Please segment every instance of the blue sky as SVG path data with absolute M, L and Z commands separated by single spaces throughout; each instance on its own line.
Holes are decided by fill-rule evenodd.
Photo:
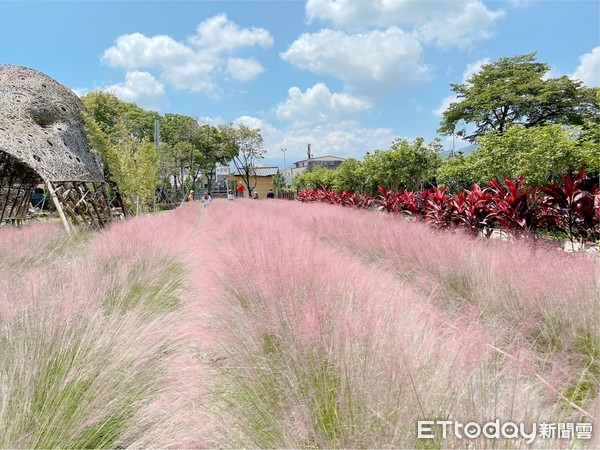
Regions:
M 124 100 L 133 101 L 145 108 L 194 116 L 202 123 L 242 122 L 261 128 L 267 152 L 264 163 L 283 166 L 282 148 L 286 148 L 287 164 L 305 157 L 307 142 L 316 156 L 331 155 L 362 158 L 366 152 L 389 147 L 394 138 L 436 138 L 442 107 L 452 101 L 450 83 L 461 83 L 482 65 L 502 57 L 538 51 L 538 59 L 551 65 L 550 77 L 568 75 L 580 79 L 589 86 L 600 86 L 600 2 L 596 0 L 504 0 L 494 1 L 470 0 L 310 0 L 292 1 L 0 1 L 0 62 L 27 66 L 45 73 L 81 94 L 93 89 L 108 89 Z M 442 138 L 447 149 L 452 146 L 452 138 Z M 456 142 L 458 148 L 467 144 Z

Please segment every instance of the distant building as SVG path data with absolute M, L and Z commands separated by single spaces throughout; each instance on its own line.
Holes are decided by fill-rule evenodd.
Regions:
M 256 181 L 256 187 L 254 187 L 253 192 L 258 192 L 259 198 L 266 198 L 266 195 L 270 189 L 275 190 L 275 187 L 273 178 L 279 171 L 279 167 L 265 166 L 253 167 L 250 177 L 250 184 L 252 187 Z M 243 173 L 237 169 L 232 173 L 228 177 L 229 188 L 235 192 L 235 188 L 240 180 L 245 185 L 242 175 Z M 245 196 L 248 195 L 247 189 L 246 187 Z
M 227 182 L 230 172 L 229 166 L 225 165 L 217 165 L 216 170 L 216 184 L 219 190 L 226 190 L 227 186 Z
M 321 157 L 312 157 L 304 160 L 298 161 L 294 163 L 295 167 L 291 168 L 291 177 L 295 176 L 305 171 L 314 167 L 322 167 L 327 169 L 334 170 L 344 161 L 344 158 L 333 156 L 323 156 Z
M 203 193 L 204 191 L 208 189 L 208 185 L 211 184 L 211 193 L 214 194 L 220 193 L 224 194 L 227 190 L 227 182 L 230 171 L 229 166 L 221 165 L 219 164 L 215 167 L 215 171 L 201 173 L 196 181 L 196 186 L 198 190 L 196 194 L 199 198 Z

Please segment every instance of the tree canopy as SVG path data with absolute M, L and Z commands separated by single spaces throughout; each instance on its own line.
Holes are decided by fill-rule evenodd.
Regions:
M 250 142 L 239 133 L 234 133 L 231 124 L 218 127 L 207 124 L 199 124 L 195 117 L 171 113 L 160 115 L 156 112 L 144 110 L 133 103 L 124 102 L 111 93 L 95 91 L 89 93 L 82 98 L 87 108 L 86 122 L 89 139 L 96 151 L 103 157 L 108 178 L 130 205 L 134 197 L 139 195 L 150 204 L 155 187 L 160 187 L 161 195 L 174 201 L 182 199 L 190 189 L 195 189 L 199 179 L 203 177 L 210 191 L 217 164 L 227 164 Z M 157 119 L 160 125 L 160 143 L 157 147 L 154 142 L 154 124 Z M 263 140 L 258 132 L 261 146 Z
M 443 114 L 438 132 L 444 135 L 456 134 L 473 143 L 491 129 L 502 135 L 512 123 L 521 125 L 527 128 L 549 124 L 560 124 L 581 125 L 587 119 L 598 117 L 600 110 L 595 99 L 597 88 L 587 88 L 579 81 L 563 76 L 559 78 L 544 78 L 549 70 L 548 64 L 535 61 L 537 53 L 531 53 L 502 58 L 497 61 L 482 66 L 481 70 L 470 77 L 465 84 L 452 84 L 452 90 L 458 97 Z M 473 125 L 475 130 L 467 130 L 467 124 Z
M 83 116 L 86 126 L 87 135 L 91 145 L 104 161 L 105 174 L 122 198 L 129 209 L 132 210 L 137 198 L 142 209 L 148 208 L 152 205 L 155 186 L 157 179 L 157 157 L 154 144 L 146 137 L 140 137 L 143 133 L 135 134 L 133 122 L 126 115 L 119 112 L 123 106 L 117 99 L 109 94 L 99 93 L 91 97 L 93 107 L 102 106 L 98 119 L 93 115 L 94 107 L 91 114 L 86 112 Z
M 566 127 L 562 125 L 554 124 L 528 128 L 518 125 L 510 126 L 502 135 L 495 131 L 489 131 L 478 139 L 479 148 L 469 154 L 448 158 L 437 172 L 437 182 L 456 190 L 469 187 L 474 182 L 485 186 L 490 178 L 501 179 L 508 178 L 515 179 L 522 174 L 528 185 L 533 186 L 559 181 L 562 175 L 584 168 L 591 172 L 600 171 L 600 155 L 597 142 L 581 138 L 588 136 L 578 127 Z
M 234 126 L 230 124 L 220 126 L 219 130 L 221 134 L 223 151 L 233 162 L 248 190 L 250 197 L 257 183 L 256 175 L 254 170 L 258 161 L 264 157 L 265 151 L 263 147 L 263 139 L 259 129 L 252 128 L 242 124 Z
M 372 154 L 366 154 L 362 167 L 365 178 L 366 191 L 371 192 L 377 192 L 377 186 L 381 185 L 387 188 L 402 189 L 406 188 L 413 190 L 420 188 L 434 180 L 435 173 L 441 162 L 439 152 L 441 148 L 439 142 L 435 141 L 426 146 L 423 138 L 419 137 L 410 143 L 407 139 L 396 139 L 389 150 L 377 150 Z
M 377 195 L 379 185 L 396 189 L 417 189 L 434 182 L 436 170 L 440 165 L 442 160 L 439 154 L 441 146 L 438 140 L 425 145 L 424 139 L 420 137 L 411 142 L 406 139 L 396 139 L 390 148 L 385 150 L 375 150 L 372 154 L 367 153 L 362 163 L 354 158 L 348 158 L 333 171 L 320 167 L 314 167 L 294 177 L 293 184 L 295 188 L 317 188 L 323 186 L 340 190 L 363 191 L 373 195 Z

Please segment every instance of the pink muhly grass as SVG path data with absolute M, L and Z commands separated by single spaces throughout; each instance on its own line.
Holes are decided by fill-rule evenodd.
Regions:
M 61 236 L 64 230 L 58 224 L 42 223 L 34 223 L 18 228 L 10 226 L 0 227 L 0 260 L 4 265 L 9 261 L 14 264 L 20 262 L 35 261 L 35 255 L 43 252 L 51 239 Z
M 336 214 L 330 214 L 321 224 L 309 216 L 305 219 L 312 232 L 322 239 L 330 240 L 367 260 L 395 271 L 402 277 L 415 281 L 427 293 L 436 292 L 434 298 L 446 303 L 442 307 L 454 306 L 461 315 L 467 307 L 483 318 L 491 321 L 504 320 L 509 324 L 518 324 L 551 312 L 561 315 L 566 307 L 575 324 L 588 322 L 589 314 L 585 313 L 594 310 L 598 305 L 599 279 L 599 265 L 594 259 L 577 257 L 534 247 L 523 242 L 516 243 L 481 241 L 455 233 L 436 233 L 417 223 L 412 223 L 376 214 L 337 209 Z M 310 205 L 318 215 L 317 205 Z
M 198 447 L 214 442 L 213 431 L 202 433 L 202 440 L 190 440 L 186 425 L 192 421 L 205 423 L 196 432 L 209 430 L 210 420 L 200 420 L 199 411 L 208 410 L 206 398 L 206 364 L 199 364 L 198 354 L 186 330 L 202 316 L 197 308 L 191 311 L 183 302 L 195 294 L 183 289 L 188 254 L 183 251 L 191 237 L 198 233 L 199 209 L 184 208 L 172 214 L 123 222 L 92 236 L 90 242 L 80 246 L 81 234 L 69 239 L 60 232 L 37 237 L 39 253 L 18 249 L 3 260 L 0 270 L 8 273 L 6 263 L 36 255 L 31 264 L 20 264 L 11 276 L 4 278 L 0 306 L 1 341 L 12 343 L 0 350 L 4 371 L 0 379 L 2 399 L 0 442 L 4 447 L 97 446 L 112 446 L 139 443 L 162 446 L 195 442 Z M 161 303 L 167 295 L 178 301 L 170 309 L 156 309 L 149 301 Z M 110 295 L 129 307 L 107 308 L 106 299 Z M 57 364 L 65 369 L 48 378 L 48 364 Z M 47 425 L 38 426 L 35 433 L 26 428 L 38 420 L 44 420 Z M 39 380 L 44 382 L 49 393 L 40 398 Z M 9 232 L 7 241 L 0 240 L 10 254 L 11 246 L 5 244 L 12 236 Z M 167 427 L 178 432 L 170 434 L 163 432 Z M 157 439 L 150 443 L 144 436 L 153 436 Z M 69 251 L 69 246 L 76 243 L 76 252 Z M 186 360 L 190 370 L 181 370 Z M 59 246 L 48 243 L 58 239 Z
M 231 312 L 218 327 L 231 335 L 224 342 L 227 354 L 224 370 L 231 375 L 231 383 L 224 388 L 231 408 L 240 408 L 237 422 L 245 437 L 233 445 L 284 446 L 312 445 L 329 446 L 375 446 L 414 445 L 414 433 L 403 425 L 416 422 L 417 418 L 442 414 L 457 417 L 466 411 L 523 418 L 537 404 L 536 414 L 542 416 L 543 390 L 530 374 L 522 378 L 520 364 L 495 352 L 487 343 L 495 339 L 476 322 L 452 328 L 452 316 L 437 310 L 426 297 L 389 272 L 387 264 L 372 266 L 373 259 L 353 256 L 358 252 L 347 252 L 339 233 L 379 233 L 367 219 L 378 216 L 359 215 L 360 219 L 334 208 L 276 202 L 220 204 L 215 203 L 204 223 L 214 239 L 221 243 L 213 272 L 229 294 Z M 490 373 L 486 366 L 491 360 L 500 360 L 508 372 Z M 505 373 L 520 374 L 519 393 L 513 392 L 515 381 L 502 381 Z M 264 426 L 258 434 L 258 424 L 248 418 L 253 410 Z M 383 254 L 394 246 L 384 240 Z M 466 380 L 477 380 L 477 384 L 464 385 Z M 447 316 L 446 320 L 436 320 L 435 316 Z M 360 256 L 369 253 L 363 246 Z
M 598 300 L 597 264 L 592 260 L 567 258 L 536 248 L 517 244 L 483 242 L 454 233 L 435 233 L 421 224 L 369 212 L 283 201 L 216 201 L 207 208 L 188 202 L 172 212 L 120 222 L 98 233 L 68 239 L 58 230 L 37 241 L 38 255 L 25 265 L 30 249 L 10 237 L 0 243 L 8 258 L 0 260 L 0 336 L 12 351 L 0 352 L 2 364 L 0 418 L 4 446 L 67 445 L 98 443 L 99 427 L 115 431 L 110 446 L 157 447 L 413 447 L 424 444 L 416 441 L 416 420 L 425 419 L 576 421 L 581 416 L 560 396 L 571 389 L 588 411 L 593 405 L 594 391 L 572 390 L 590 360 L 598 325 L 590 313 Z M 35 442 L 26 428 L 33 412 L 25 406 L 50 358 L 71 362 L 66 371 L 46 383 L 71 398 L 83 398 L 72 414 L 51 397 L 43 397 L 47 434 Z M 89 383 L 93 389 L 73 390 L 71 382 Z M 114 406 L 129 405 L 129 414 L 118 416 Z M 447 441 L 440 446 L 465 446 L 465 441 Z M 485 449 L 490 441 L 474 441 L 468 444 Z

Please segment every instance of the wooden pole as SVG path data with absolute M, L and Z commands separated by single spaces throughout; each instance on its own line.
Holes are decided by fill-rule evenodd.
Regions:
M 51 182 L 47 180 L 46 184 L 54 204 L 68 235 L 72 235 L 73 231 L 70 224 L 67 219 L 65 215 L 61 204 L 57 196 L 53 186 Z

